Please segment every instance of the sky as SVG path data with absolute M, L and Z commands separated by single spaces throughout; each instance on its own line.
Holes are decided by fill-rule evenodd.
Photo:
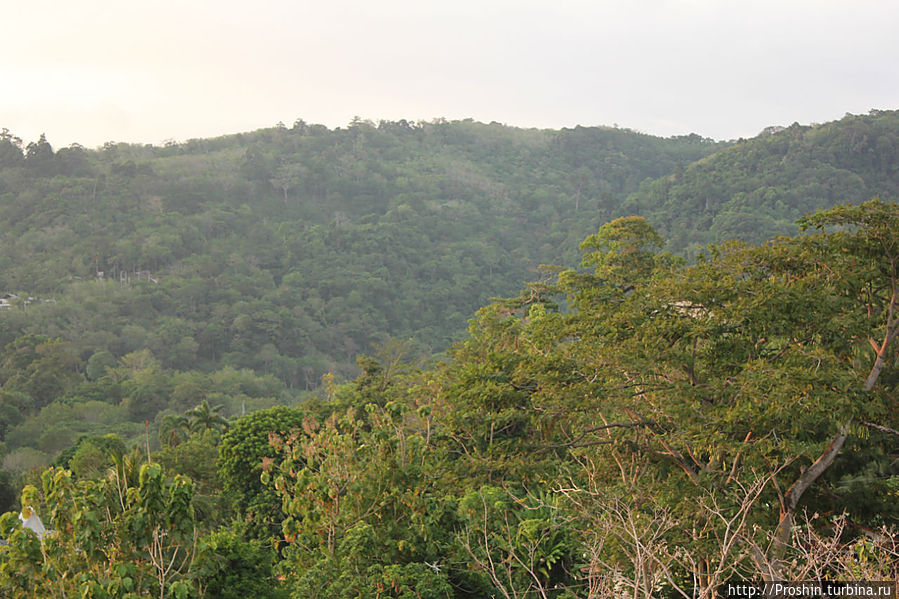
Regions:
M 74 143 L 95 148 L 109 141 L 155 144 L 248 131 L 302 119 L 332 127 L 346 126 L 355 116 L 373 120 L 472 119 L 524 127 L 619 126 L 661 136 L 695 133 L 717 139 L 752 137 L 768 126 L 823 122 L 876 109 L 899 109 L 899 3 L 894 0 L 292 0 L 230 1 L 0 0 L 0 19 L 5 24 L 0 55 L 0 125 L 29 143 L 43 133 L 56 149 Z

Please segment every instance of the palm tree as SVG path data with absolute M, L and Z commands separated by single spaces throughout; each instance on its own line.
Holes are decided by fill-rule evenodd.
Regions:
M 158 435 L 161 444 L 168 447 L 174 447 L 188 439 L 191 431 L 190 421 L 186 415 L 180 415 L 170 414 L 164 416 L 160 424 Z
M 140 470 L 147 459 L 147 455 L 138 447 L 136 447 L 126 454 L 112 453 L 113 465 L 107 472 L 107 476 L 115 481 L 120 503 L 124 510 L 125 498 L 128 489 L 138 484 Z
M 210 429 L 222 431 L 228 428 L 228 421 L 218 413 L 223 409 L 224 405 L 218 405 L 211 408 L 208 402 L 205 398 L 199 405 L 185 413 L 189 421 L 189 428 L 191 432 L 196 432 L 205 431 Z

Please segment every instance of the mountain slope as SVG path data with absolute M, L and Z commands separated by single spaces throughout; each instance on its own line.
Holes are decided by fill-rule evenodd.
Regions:
M 417 338 L 425 347 L 440 351 L 461 333 L 470 314 L 492 296 L 513 293 L 539 263 L 576 261 L 576 243 L 614 213 L 623 198 L 643 182 L 683 167 L 721 146 L 697 136 L 663 139 L 620 129 L 580 127 L 561 131 L 526 130 L 474 122 L 356 122 L 336 131 L 298 121 L 296 125 L 160 147 L 110 144 L 95 152 L 75 146 L 54 152 L 44 138 L 25 147 L 8 132 L 0 140 L 0 291 L 55 301 L 30 303 L 27 312 L 7 311 L 0 340 L 5 343 L 27 331 L 70 339 L 82 360 L 107 349 L 117 356 L 148 347 L 165 367 L 210 369 L 228 365 L 274 374 L 293 387 L 310 388 L 327 371 L 352 373 L 356 355 L 388 336 Z
M 697 246 L 738 238 L 753 243 L 759 243 L 775 234 L 796 233 L 795 220 L 807 213 L 842 203 L 856 204 L 880 195 L 885 200 L 899 198 L 899 111 L 872 111 L 870 115 L 848 116 L 838 121 L 816 126 L 792 125 L 786 128 L 770 128 L 757 137 L 737 143 L 666 177 L 645 184 L 622 205 L 621 214 L 641 213 L 656 225 L 674 251 L 693 252 Z

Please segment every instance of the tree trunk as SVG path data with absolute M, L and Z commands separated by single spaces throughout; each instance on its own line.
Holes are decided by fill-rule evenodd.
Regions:
M 812 465 L 803 471 L 784 496 L 778 525 L 775 530 L 771 551 L 772 557 L 771 564 L 774 576 L 779 579 L 781 568 L 781 560 L 790 542 L 796 510 L 801 499 L 806 490 L 821 476 L 832 463 L 842 448 L 848 436 L 849 424 L 848 422 L 840 426 L 839 430 L 826 449 L 815 461 Z
M 771 553 L 774 575 L 779 577 L 781 569 L 780 562 L 790 541 L 796 510 L 804 493 L 828 468 L 841 450 L 848 436 L 850 421 L 840 425 L 838 432 L 832 439 L 828 446 L 809 468 L 805 469 L 789 489 L 783 499 L 779 522 L 775 530 Z M 882 344 L 878 347 L 874 341 L 870 342 L 875 350 L 875 362 L 864 383 L 864 389 L 867 393 L 872 391 L 884 366 L 888 348 L 899 330 L 899 319 L 894 319 L 896 306 L 899 301 L 898 287 L 894 284 L 887 312 L 887 325 Z

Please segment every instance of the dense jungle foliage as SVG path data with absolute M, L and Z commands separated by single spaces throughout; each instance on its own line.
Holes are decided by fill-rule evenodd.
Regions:
M 356 122 L 336 131 L 308 123 L 162 147 L 108 144 L 101 149 L 52 148 L 44 138 L 26 145 L 5 129 L 0 138 L 0 418 L 0 509 L 15 509 L 0 520 L 0 586 L 13 597 L 87 597 L 599 597 L 616 590 L 636 596 L 708 596 L 719 583 L 736 578 L 895 577 L 897 444 L 899 210 L 896 205 L 898 112 L 875 111 L 824 125 L 767 130 L 753 139 L 719 144 L 697 136 L 663 139 L 618 129 L 527 130 L 470 122 Z M 33 510 L 56 532 L 40 540 L 17 522 Z
M 896 198 L 899 191 L 899 132 L 896 111 L 873 111 L 867 116 L 847 116 L 840 121 L 814 126 L 769 127 L 756 138 L 736 144 L 662 178 L 646 182 L 622 206 L 620 214 L 643 214 L 667 240 L 669 249 L 681 254 L 695 255 L 698 247 L 735 239 L 759 244 L 773 235 L 797 233 L 796 220 L 807 213 L 841 203 L 857 204 L 875 197 Z
M 719 245 L 693 265 L 660 250 L 663 238 L 641 217 L 616 218 L 585 239 L 580 270 L 562 269 L 516 296 L 484 307 L 446 361 L 423 369 L 403 360 L 405 347 L 397 342 L 376 357 L 360 357 L 361 375 L 352 383 L 325 386 L 321 395 L 296 407 L 273 406 L 228 422 L 206 403 L 166 421 L 156 453 L 139 446 L 129 451 L 117 436 L 86 437 L 21 494 L 21 518 L 41 514 L 54 529 L 41 537 L 21 525 L 16 511 L 0 516 L 0 584 L 10 597 L 271 597 L 312 598 L 593 597 L 713 597 L 723 583 L 736 580 L 895 580 L 899 570 L 899 431 L 899 235 L 899 204 L 873 201 L 820 212 L 801 221 L 806 234 L 759 245 Z
M 601 223 L 638 184 L 706 155 L 720 145 L 696 136 L 664 139 L 606 127 L 543 132 L 470 122 L 356 122 L 336 131 L 298 121 L 293 126 L 157 147 L 108 143 L 97 151 L 74 146 L 55 151 L 44 137 L 27 145 L 6 130 L 0 137 L 0 296 L 11 295 L 0 309 L 0 352 L 9 362 L 0 379 L 4 397 L 0 412 L 0 447 L 6 469 L 19 472 L 44 463 L 83 435 L 116 432 L 134 443 L 149 420 L 154 438 L 164 416 L 179 414 L 208 397 L 229 418 L 250 409 L 286 402 L 316 388 L 329 372 L 342 381 L 357 375 L 356 356 L 392 339 L 413 339 L 418 355 L 438 353 L 463 336 L 468 318 L 492 297 L 511 294 L 544 262 L 575 263 L 577 242 Z M 241 379 L 238 393 L 207 381 Z M 102 376 L 109 368 L 120 369 L 112 386 Z
M 623 197 L 646 179 L 659 177 L 714 151 L 720 145 L 697 136 L 663 139 L 624 130 L 596 128 L 559 131 L 524 130 L 471 122 L 397 123 L 353 121 L 346 129 L 330 130 L 298 121 L 294 126 L 154 148 L 111 143 L 96 152 L 73 146 L 54 152 L 44 138 L 25 147 L 8 132 L 0 144 L 0 291 L 56 301 L 32 306 L 26 323 L 6 319 L 5 343 L 24 330 L 67 339 L 83 361 L 100 349 L 119 356 L 148 347 L 164 367 L 209 370 L 226 365 L 274 374 L 292 388 L 312 389 L 326 372 L 355 374 L 355 356 L 386 336 L 416 339 L 435 352 L 459 339 L 471 314 L 494 296 L 512 293 L 539 263 L 573 263 L 576 243 L 613 214 Z

